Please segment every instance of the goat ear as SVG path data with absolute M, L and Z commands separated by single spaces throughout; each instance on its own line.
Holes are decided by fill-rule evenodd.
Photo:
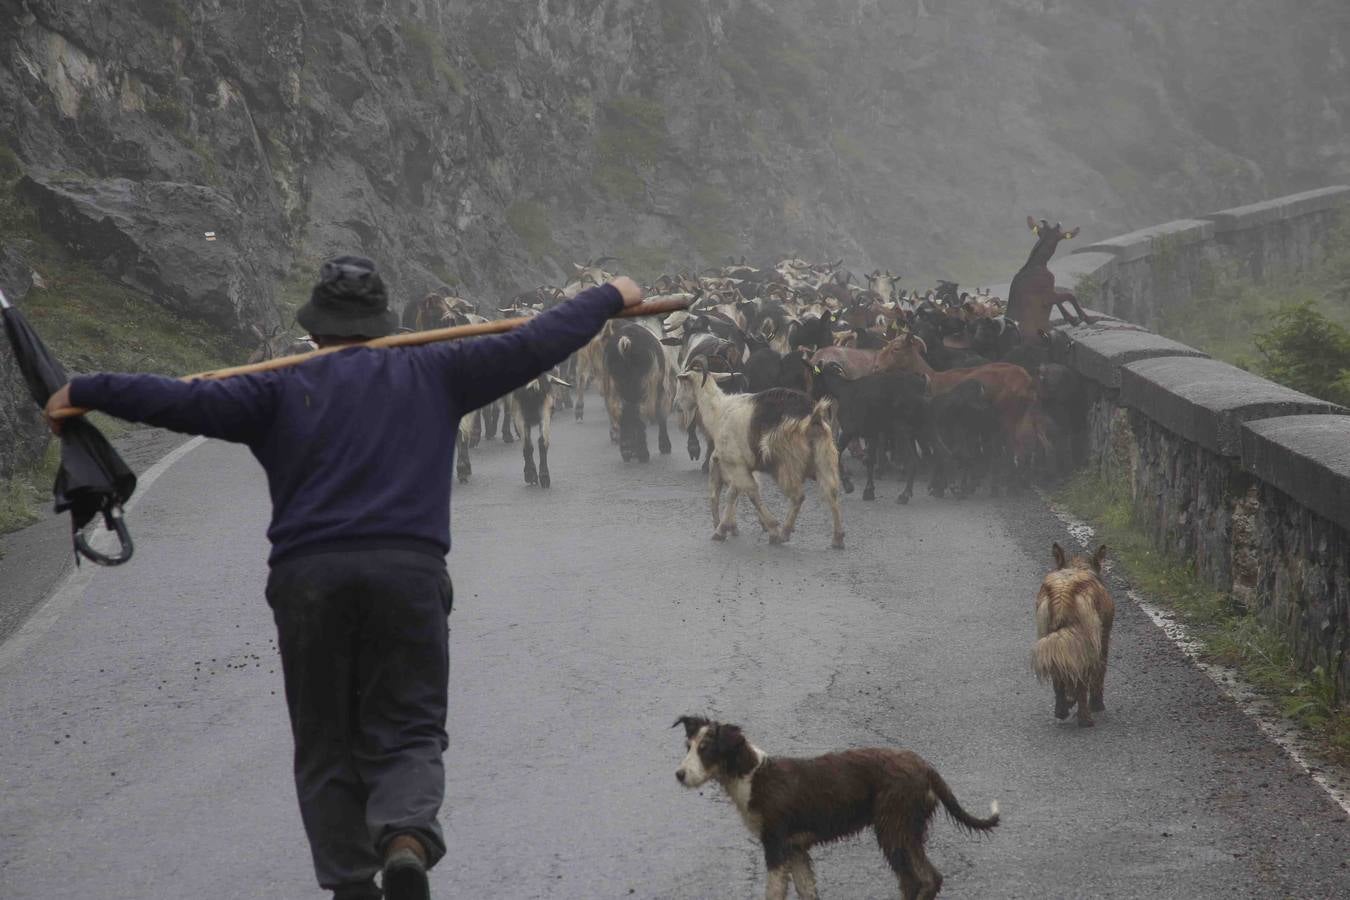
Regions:
M 1103 543 L 1095 552 L 1091 558 L 1091 564 L 1095 572 L 1101 573 L 1107 553 L 1107 546 Z
M 686 733 L 686 737 L 690 739 L 696 735 L 700 729 L 711 723 L 706 718 L 695 716 L 680 716 L 671 727 L 673 728 L 683 725 Z
M 1028 229 L 1038 233 L 1038 229 L 1036 221 L 1032 216 L 1028 215 L 1026 220 Z
M 1080 230 L 1080 227 L 1076 227 L 1063 234 L 1063 239 L 1067 240 L 1075 238 L 1078 234 Z
M 1056 541 L 1052 546 L 1053 559 L 1057 570 L 1066 568 L 1067 562 L 1065 551 Z

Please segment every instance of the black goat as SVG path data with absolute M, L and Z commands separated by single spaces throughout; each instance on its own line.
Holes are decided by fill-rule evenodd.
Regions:
M 929 492 L 940 498 L 948 487 L 957 498 L 973 495 L 983 479 L 990 461 L 1001 447 L 1001 434 L 994 407 L 982 382 L 972 379 L 960 383 L 950 390 L 931 398 L 931 413 L 938 436 L 945 451 L 936 463 Z M 955 482 L 951 480 L 950 465 L 956 469 Z
M 836 442 L 840 452 L 840 477 L 845 493 L 852 493 L 853 486 L 843 467 L 843 449 L 855 439 L 862 438 L 866 445 L 867 482 L 862 497 L 867 502 L 875 498 L 874 476 L 878 455 L 884 443 L 890 441 L 907 469 L 907 484 L 896 499 L 896 503 L 908 503 L 913 494 L 913 485 L 918 464 L 916 444 L 927 436 L 930 423 L 926 395 L 926 378 L 909 373 L 891 372 L 873 374 L 854 380 L 846 379 L 841 363 L 831 362 L 820 367 L 814 376 L 814 397 L 829 396 L 835 400 L 840 431 Z
M 671 453 L 671 444 L 667 429 L 667 417 L 674 394 L 673 380 L 661 344 L 652 332 L 640 325 L 628 324 L 618 328 L 606 339 L 604 350 L 605 373 L 603 390 L 612 429 L 617 423 L 621 455 L 625 462 L 634 458 L 644 463 L 650 459 L 646 434 L 646 422 L 653 421 L 658 425 L 659 435 L 658 448 L 663 455 Z

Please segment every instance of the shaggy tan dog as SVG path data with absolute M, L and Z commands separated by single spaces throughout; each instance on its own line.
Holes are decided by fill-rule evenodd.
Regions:
M 1114 618 L 1115 604 L 1099 575 L 1107 550 L 1104 544 L 1089 558 L 1078 554 L 1068 561 L 1062 547 L 1056 542 L 1052 547 L 1056 569 L 1045 576 L 1036 601 L 1037 640 L 1032 655 L 1032 667 L 1039 680 L 1050 680 L 1055 688 L 1055 718 L 1065 719 L 1076 702 L 1078 726 L 1094 726 L 1091 712 L 1104 710 L 1103 693 L 1111 630 Z

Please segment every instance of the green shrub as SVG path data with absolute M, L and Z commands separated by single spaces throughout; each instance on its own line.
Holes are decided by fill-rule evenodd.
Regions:
M 0 182 L 7 182 L 17 179 L 22 173 L 22 163 L 16 153 L 6 145 L 0 144 Z
M 1278 311 L 1275 317 L 1275 324 L 1256 338 L 1256 346 L 1263 358 L 1262 371 L 1273 380 L 1300 391 L 1331 401 L 1338 385 L 1343 386 L 1350 377 L 1350 331 L 1329 319 L 1318 310 L 1310 300 Z
M 153 119 L 166 127 L 178 132 L 186 128 L 189 120 L 189 113 L 182 103 L 174 96 L 169 94 L 155 96 L 146 103 L 146 112 Z

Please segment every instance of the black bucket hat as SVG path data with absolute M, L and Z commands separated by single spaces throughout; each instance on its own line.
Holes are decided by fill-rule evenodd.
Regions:
M 398 317 L 388 306 L 387 292 L 372 260 L 356 256 L 341 256 L 322 263 L 319 280 L 312 290 L 310 299 L 296 314 L 297 321 L 310 335 L 372 338 L 385 336 L 397 331 Z

